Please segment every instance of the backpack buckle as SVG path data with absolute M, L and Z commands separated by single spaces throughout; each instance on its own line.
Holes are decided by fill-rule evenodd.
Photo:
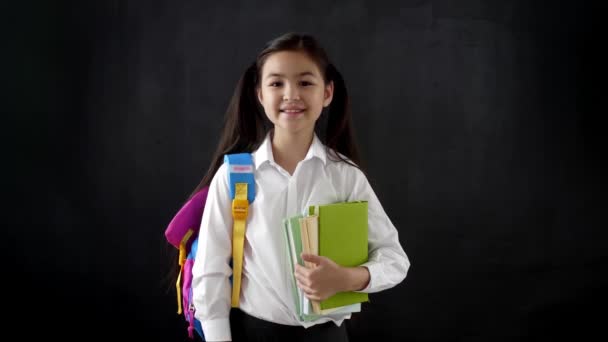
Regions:
M 234 219 L 237 220 L 246 220 L 248 213 L 248 211 L 249 203 L 247 199 L 234 199 L 232 203 L 232 214 Z

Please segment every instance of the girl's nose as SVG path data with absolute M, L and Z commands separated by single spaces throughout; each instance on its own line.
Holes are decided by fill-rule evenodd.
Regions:
M 299 95 L 298 90 L 296 86 L 288 85 L 285 86 L 285 91 L 283 96 L 283 100 L 285 101 L 294 100 L 299 100 Z

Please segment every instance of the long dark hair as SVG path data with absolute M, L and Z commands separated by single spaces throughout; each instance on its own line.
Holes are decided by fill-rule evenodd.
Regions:
M 325 118 L 317 120 L 316 133 L 328 149 L 339 153 L 328 153 L 329 158 L 335 158 L 361 168 L 361 163 L 358 150 L 355 141 L 350 103 L 344 80 L 341 74 L 331 62 L 328 56 L 317 40 L 310 34 L 290 32 L 269 41 L 253 63 L 247 68 L 239 80 L 226 111 L 220 140 L 209 167 L 203 178 L 190 194 L 189 199 L 202 188 L 210 184 L 211 180 L 221 165 L 225 154 L 233 153 L 254 152 L 259 146 L 272 126 L 257 98 L 256 91 L 260 81 L 262 68 L 268 57 L 273 53 L 283 51 L 300 51 L 305 53 L 316 63 L 323 75 L 325 84 L 334 81 L 334 93 L 332 101 L 327 112 L 322 114 Z

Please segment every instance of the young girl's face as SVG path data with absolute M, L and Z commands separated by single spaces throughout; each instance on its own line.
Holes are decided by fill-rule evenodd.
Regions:
M 266 60 L 261 72 L 262 76 L 257 92 L 258 98 L 264 109 L 267 116 L 275 127 L 275 132 L 280 131 L 291 134 L 306 133 L 312 133 L 316 121 L 319 117 L 323 108 L 330 104 L 333 94 L 333 81 L 326 85 L 321 72 L 315 62 L 303 52 L 283 51 L 271 54 Z

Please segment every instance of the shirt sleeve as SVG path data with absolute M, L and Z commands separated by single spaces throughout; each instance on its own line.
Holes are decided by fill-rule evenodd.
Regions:
M 367 287 L 357 292 L 373 293 L 394 287 L 405 279 L 410 266 L 409 259 L 400 243 L 398 231 L 385 212 L 380 202 L 364 174 L 359 169 L 355 169 L 354 174 L 350 178 L 352 181 L 350 189 L 352 189 L 347 197 L 349 201 L 360 200 L 364 200 L 368 201 L 368 243 L 369 253 L 368 262 L 361 265 L 367 268 L 370 274 L 370 280 Z
M 231 286 L 229 280 L 232 270 L 230 263 L 232 248 L 231 203 L 227 178 L 227 168 L 224 163 L 216 173 L 210 184 L 207 198 L 201 221 L 197 252 L 192 271 L 192 280 L 193 302 L 196 310 L 194 315 L 200 322 L 207 341 L 231 341 L 231 334 L 229 318 L 231 306 Z

